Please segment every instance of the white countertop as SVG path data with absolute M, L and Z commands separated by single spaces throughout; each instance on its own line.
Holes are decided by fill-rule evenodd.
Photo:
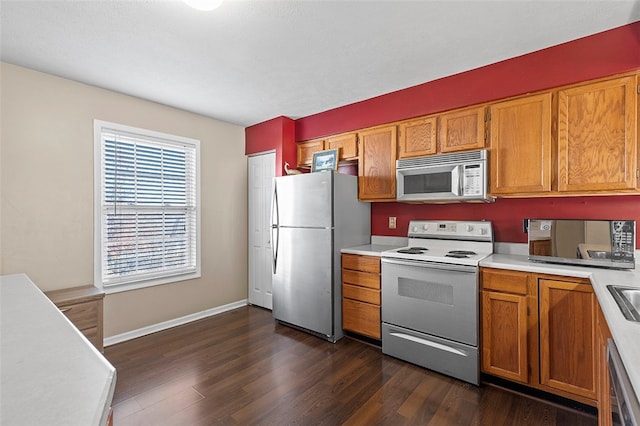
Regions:
M 589 278 L 604 315 L 608 324 L 630 380 L 637 396 L 640 401 L 640 364 L 638 356 L 640 352 L 640 323 L 626 320 L 606 286 L 612 284 L 640 288 L 640 270 L 618 270 L 589 267 L 580 267 L 533 262 L 528 260 L 526 255 L 515 255 L 495 254 L 479 262 L 481 267 L 486 267 L 515 270 L 527 272 L 561 275 L 584 278 Z
M 13 425 L 56 425 L 77 426 L 106 425 L 115 387 L 116 370 L 104 357 L 71 323 L 25 274 L 0 276 L 0 424 Z
M 354 247 L 344 248 L 341 251 L 341 253 L 356 254 L 361 255 L 380 256 L 383 251 L 392 250 L 403 246 L 388 245 L 384 244 L 368 244 Z

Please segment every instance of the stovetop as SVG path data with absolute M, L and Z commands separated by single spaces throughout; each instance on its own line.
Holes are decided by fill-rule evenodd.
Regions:
M 434 262 L 475 266 L 483 259 L 493 253 L 493 232 L 491 222 L 421 221 L 410 221 L 408 246 L 383 252 L 381 257 L 429 262 Z

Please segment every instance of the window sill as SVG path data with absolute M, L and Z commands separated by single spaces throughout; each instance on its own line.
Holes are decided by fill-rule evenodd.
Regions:
M 195 279 L 201 277 L 200 271 L 191 273 L 171 276 L 129 283 L 117 284 L 105 286 L 103 284 L 102 289 L 106 295 L 135 290 L 183 281 Z

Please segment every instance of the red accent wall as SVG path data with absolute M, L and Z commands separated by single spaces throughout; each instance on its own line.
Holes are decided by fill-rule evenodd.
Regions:
M 527 236 L 523 231 L 523 219 L 528 218 L 622 219 L 633 220 L 640 226 L 640 195 L 620 196 L 562 197 L 502 199 L 498 199 L 493 203 L 426 204 L 384 203 L 372 203 L 372 235 L 406 236 L 410 219 L 453 220 L 487 220 L 492 222 L 496 241 L 522 243 L 527 241 Z M 397 228 L 393 230 L 388 229 L 388 216 L 395 216 L 397 220 Z M 640 228 L 637 234 L 636 247 L 640 247 Z
M 292 168 L 296 168 L 297 154 L 295 140 L 295 123 L 292 119 L 282 116 L 245 128 L 245 154 L 250 155 L 271 150 L 275 150 L 276 154 L 276 176 L 282 176 L 284 173 L 284 163 L 288 162 Z

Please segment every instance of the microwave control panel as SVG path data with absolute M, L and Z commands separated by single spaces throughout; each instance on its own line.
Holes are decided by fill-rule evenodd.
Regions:
M 464 166 L 463 171 L 463 196 L 477 196 L 483 194 L 483 172 L 482 168 L 480 164 L 470 164 Z
M 612 260 L 634 260 L 635 240 L 635 230 L 634 221 L 617 221 L 611 221 L 611 242 L 612 240 L 611 256 Z

